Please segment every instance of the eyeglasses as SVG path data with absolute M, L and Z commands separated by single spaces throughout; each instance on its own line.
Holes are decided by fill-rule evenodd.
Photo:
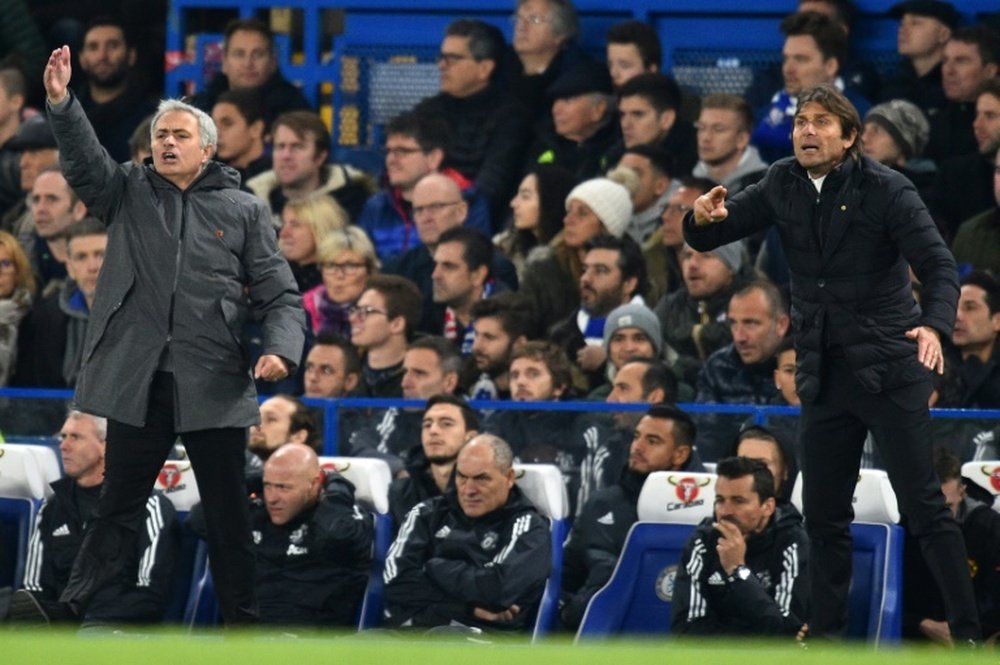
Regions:
M 472 60 L 474 56 L 462 54 L 441 52 L 437 55 L 436 60 L 439 63 L 443 63 L 450 66 L 464 60 Z
M 0 259 L 0 269 L 11 269 L 17 267 L 13 260 L 9 259 Z
M 388 312 L 369 306 L 353 306 L 348 309 L 348 317 L 355 317 L 364 321 L 369 316 L 373 314 L 381 314 L 388 317 Z
M 425 212 L 437 213 L 450 206 L 456 205 L 462 202 L 460 199 L 459 201 L 445 202 L 436 202 L 421 206 L 414 206 L 412 209 L 412 213 L 414 217 L 418 216 Z
M 692 205 L 678 204 L 668 204 L 663 207 L 661 214 L 671 213 L 683 215 L 694 209 Z
M 320 269 L 324 272 L 343 275 L 354 274 L 367 267 L 367 264 L 362 262 L 345 262 L 341 263 L 333 262 L 321 262 Z
M 550 22 L 552 18 L 536 14 L 530 14 L 526 15 L 520 14 L 514 14 L 509 17 L 509 21 L 512 26 L 516 26 L 521 23 L 535 26 Z
M 404 157 L 424 151 L 418 147 L 387 147 L 382 149 L 383 156 L 400 157 Z

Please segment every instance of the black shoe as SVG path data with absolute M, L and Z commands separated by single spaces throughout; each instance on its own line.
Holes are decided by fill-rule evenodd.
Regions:
M 20 589 L 11 596 L 10 620 L 22 625 L 43 626 L 48 626 L 54 623 L 77 623 L 79 619 L 78 615 L 68 603 L 40 601 L 32 592 L 25 589 Z

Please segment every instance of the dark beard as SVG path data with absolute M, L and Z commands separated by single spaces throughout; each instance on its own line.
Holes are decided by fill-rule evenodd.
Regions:
M 98 88 L 115 88 L 125 82 L 128 76 L 128 71 L 127 67 L 123 66 L 114 70 L 109 74 L 99 78 L 88 73 L 87 76 L 88 83 L 93 87 Z
M 427 458 L 431 465 L 443 465 L 450 464 L 456 461 L 458 456 L 456 452 L 456 454 L 449 456 L 437 455 Z

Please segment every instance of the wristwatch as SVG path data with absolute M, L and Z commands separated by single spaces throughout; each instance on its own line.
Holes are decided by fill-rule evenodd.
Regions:
M 728 583 L 733 583 L 737 581 L 745 581 L 749 579 L 752 573 L 750 569 L 745 565 L 739 565 L 734 570 L 732 574 L 728 578 Z

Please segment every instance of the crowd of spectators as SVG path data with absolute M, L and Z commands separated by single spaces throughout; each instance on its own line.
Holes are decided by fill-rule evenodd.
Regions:
M 953 5 L 935 0 L 906 0 L 889 11 L 898 20 L 900 66 L 894 79 L 884 81 L 862 54 L 847 49 L 855 15 L 850 0 L 805 0 L 779 25 L 784 38 L 781 69 L 761 71 L 744 96 L 719 92 L 699 98 L 660 70 L 662 45 L 651 27 L 635 20 L 610 27 L 605 64 L 581 49 L 571 0 L 517 0 L 512 45 L 490 23 L 461 17 L 446 27 L 438 56 L 440 91 L 386 124 L 382 174 L 331 161 L 330 128 L 279 70 L 272 32 L 258 19 L 235 19 L 225 30 L 221 69 L 192 100 L 219 128 L 215 158 L 239 172 L 243 188 L 267 202 L 278 244 L 299 286 L 309 330 L 297 373 L 278 384 L 259 383 L 266 400 L 248 446 L 263 462 L 263 501 L 252 497 L 262 585 L 276 590 L 288 533 L 276 493 L 300 484 L 310 520 L 338 520 L 358 532 L 348 561 L 334 538 L 314 545 L 334 551 L 356 597 L 371 529 L 347 490 L 320 475 L 314 453 L 324 450 L 315 416 L 298 398 L 389 397 L 428 400 L 426 408 L 342 411 L 340 454 L 383 458 L 394 472 L 392 511 L 400 534 L 387 563 L 388 625 L 432 627 L 454 621 L 485 628 L 521 629 L 545 582 L 535 564 L 548 547 L 539 516 L 510 482 L 512 461 L 554 463 L 563 474 L 576 523 L 568 545 L 562 619 L 567 628 L 578 625 L 589 596 L 607 580 L 631 522 L 641 481 L 654 469 L 698 470 L 735 453 L 760 459 L 770 468 L 729 461 L 719 487 L 727 501 L 755 500 L 762 522 L 723 536 L 740 541 L 766 531 L 792 549 L 803 536 L 789 498 L 798 447 L 795 424 L 741 434 L 740 419 L 717 415 L 688 416 L 670 403 L 796 405 L 795 360 L 787 292 L 788 268 L 776 231 L 701 253 L 684 243 L 681 223 L 696 198 L 722 183 L 730 194 L 755 185 L 771 163 L 791 157 L 790 131 L 799 93 L 825 83 L 843 91 L 863 118 L 862 153 L 906 175 L 926 203 L 959 266 L 963 285 L 945 371 L 931 400 L 936 407 L 1000 408 L 1000 123 L 1000 35 L 986 25 L 963 25 Z M 88 314 L 99 290 L 107 233 L 65 181 L 48 121 L 25 104 L 35 86 L 16 65 L 0 64 L 0 386 L 72 388 L 79 373 Z M 148 157 L 152 102 L 128 84 L 137 53 L 125 25 L 111 16 L 88 24 L 74 89 L 103 146 L 118 161 Z M 599 416 L 528 408 L 475 414 L 464 398 L 537 402 L 589 400 L 654 404 L 649 413 Z M 962 461 L 997 457 L 993 428 L 964 426 L 940 436 Z M 798 633 L 808 599 L 797 591 L 781 605 L 767 604 L 768 632 Z M 717 631 L 717 611 L 675 607 L 676 630 Z M 348 624 L 354 615 L 321 597 L 309 608 L 311 620 Z M 270 607 L 275 621 L 304 619 L 286 590 Z M 252 320 L 244 324 L 243 346 L 252 355 L 258 332 Z M 730 554 L 719 555 L 728 576 L 744 565 Z M 509 570 L 521 577 L 512 588 L 498 582 Z M 475 567 L 491 560 L 489 580 Z M 618 531 L 601 532 L 609 514 Z M 461 549 L 462 565 L 446 559 Z

